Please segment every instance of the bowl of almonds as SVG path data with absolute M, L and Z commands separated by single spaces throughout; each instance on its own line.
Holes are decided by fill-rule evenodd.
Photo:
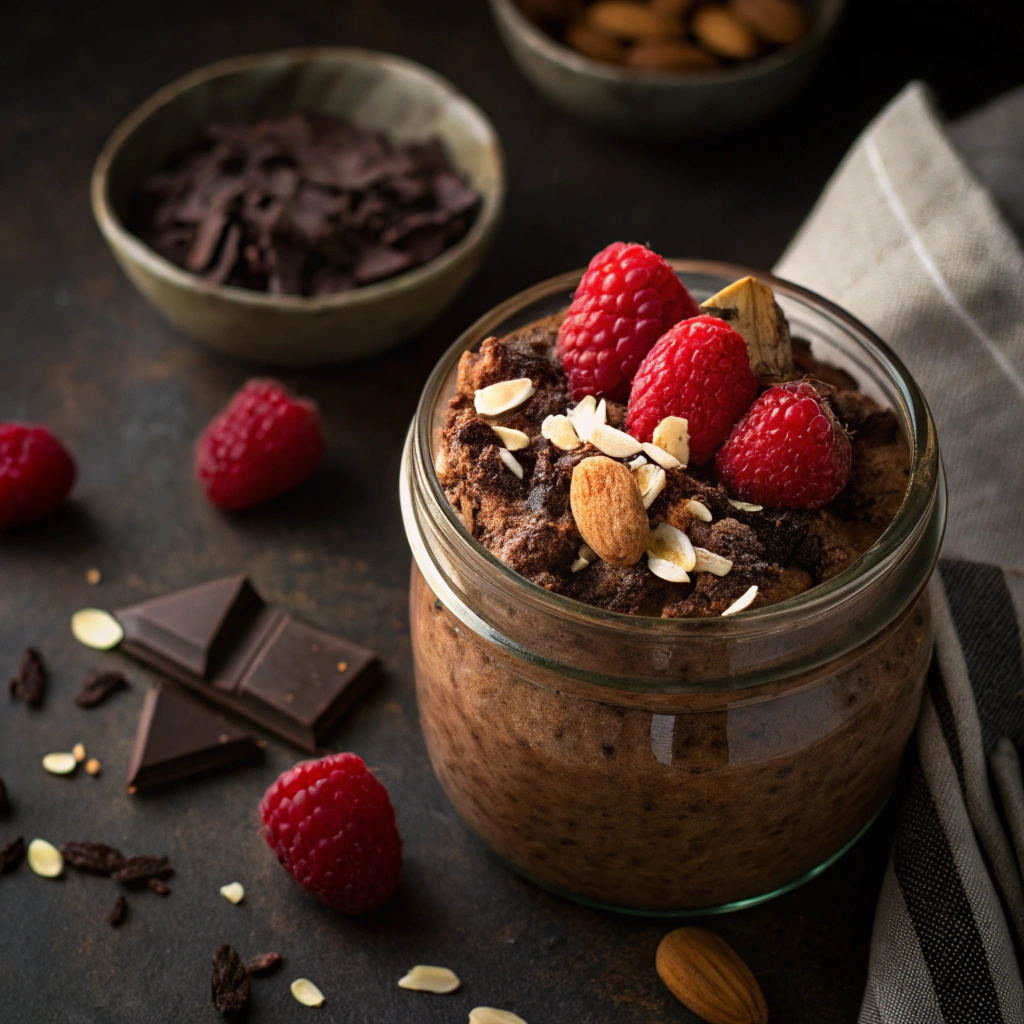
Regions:
M 542 93 L 568 113 L 603 130 L 643 139 L 672 141 L 723 134 L 751 124 L 792 98 L 807 81 L 833 34 L 844 8 L 844 0 L 489 0 L 502 38 L 521 71 Z

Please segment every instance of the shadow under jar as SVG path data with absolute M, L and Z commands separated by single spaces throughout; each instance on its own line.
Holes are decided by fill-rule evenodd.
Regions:
M 900 511 L 878 542 L 841 574 L 787 601 L 722 619 L 662 619 L 614 613 L 548 592 L 512 571 L 472 538 L 445 497 L 432 467 L 461 352 L 565 307 L 582 271 L 549 280 L 507 301 L 473 325 L 440 360 L 425 389 L 407 441 L 400 482 L 403 517 L 412 549 L 411 624 L 421 722 L 434 770 L 455 808 L 475 832 L 514 869 L 559 894 L 611 909 L 669 915 L 733 909 L 769 898 L 812 877 L 839 856 L 869 826 L 889 795 L 916 716 L 933 643 L 925 586 L 935 564 L 945 521 L 945 489 L 933 423 L 919 388 L 893 353 L 861 323 L 807 290 L 755 272 L 774 289 L 795 336 L 809 340 L 815 356 L 850 371 L 864 391 L 894 411 L 912 458 L 908 489 Z M 670 261 L 698 302 L 752 271 L 741 267 L 693 261 Z

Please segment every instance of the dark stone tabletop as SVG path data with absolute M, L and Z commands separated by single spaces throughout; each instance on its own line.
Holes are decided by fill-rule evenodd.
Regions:
M 461 825 L 432 776 L 417 724 L 407 621 L 408 553 L 396 501 L 400 449 L 422 382 L 444 348 L 484 310 L 533 282 L 578 265 L 616 237 L 648 241 L 661 252 L 771 266 L 859 129 L 910 77 L 930 80 L 948 114 L 958 114 L 1016 83 L 1022 18 L 1018 5 L 962 1 L 858 0 L 807 93 L 778 116 L 737 138 L 670 149 L 642 148 L 597 137 L 561 116 L 526 84 L 504 54 L 483 2 L 378 0 L 53 4 L 17 4 L 5 12 L 0 54 L 0 419 L 49 422 L 75 453 L 81 474 L 72 504 L 47 521 L 0 538 L 0 681 L 5 682 L 27 644 L 40 647 L 52 672 L 46 704 L 38 710 L 0 698 L 0 768 L 15 806 L 0 822 L 0 844 L 13 836 L 113 842 L 127 853 L 167 853 L 176 867 L 170 898 L 136 894 L 120 930 L 106 925 L 115 883 L 79 873 L 48 883 L 23 868 L 0 879 L 0 1019 L 4 1022 L 215 1022 L 209 995 L 210 955 L 224 941 L 248 955 L 275 949 L 286 959 L 283 971 L 255 983 L 251 1021 L 455 1022 L 480 1003 L 513 1009 L 530 1022 L 680 1022 L 695 1019 L 668 994 L 654 972 L 654 951 L 669 923 L 602 914 L 558 900 L 506 872 Z M 208 505 L 191 477 L 191 451 L 199 430 L 253 369 L 205 353 L 166 326 L 117 269 L 92 222 L 86 193 L 91 162 L 116 121 L 164 82 L 216 58 L 289 44 L 355 44 L 403 54 L 436 68 L 472 96 L 495 122 L 508 156 L 509 203 L 497 244 L 476 280 L 434 326 L 390 355 L 351 367 L 283 375 L 286 381 L 321 404 L 328 443 L 327 463 L 312 483 L 259 509 L 229 518 Z M 389 788 L 405 843 L 405 879 L 391 906 L 362 920 L 344 919 L 306 896 L 285 876 L 258 835 L 256 805 L 265 788 L 299 754 L 273 739 L 264 764 L 143 798 L 127 796 L 123 781 L 139 709 L 152 676 L 120 655 L 90 652 L 71 639 L 68 616 L 87 604 L 112 608 L 243 569 L 269 599 L 383 654 L 385 676 L 330 738 L 330 748 L 358 751 Z M 896 812 L 890 809 L 862 842 L 816 881 L 771 903 L 707 922 L 733 945 L 760 978 L 775 1022 L 852 1022 L 865 980 L 872 915 Z M 444 998 L 399 991 L 396 980 L 415 962 L 449 965 L 464 979 L 461 992 Z M 85 672 L 95 666 L 127 669 L 133 687 L 90 712 L 71 701 Z M 47 776 L 39 759 L 80 741 L 104 764 L 101 778 Z M 311 1012 L 291 999 L 290 980 L 311 977 L 328 996 L 325 1008 Z M 238 880 L 247 898 L 235 907 L 218 894 L 219 885 Z M 85 582 L 93 566 L 103 573 L 98 587 Z

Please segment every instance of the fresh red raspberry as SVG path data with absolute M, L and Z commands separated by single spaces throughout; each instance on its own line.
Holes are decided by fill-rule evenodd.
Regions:
M 683 319 L 699 314 L 699 307 L 662 257 L 642 245 L 615 242 L 591 259 L 559 331 L 557 347 L 575 402 L 589 395 L 625 402 L 633 376 L 645 355 L 666 330 Z
M 401 843 L 388 793 L 356 754 L 340 753 L 299 764 L 284 773 L 269 787 L 260 805 L 264 837 L 282 865 L 302 887 L 336 909 L 348 914 L 360 914 L 380 907 L 391 897 L 401 877 Z
M 634 379 L 628 407 L 626 430 L 640 441 L 650 441 L 654 428 L 666 416 L 678 416 L 688 420 L 690 460 L 696 464 L 706 464 L 754 399 L 757 389 L 744 339 L 723 321 L 711 316 L 703 315 L 684 321 L 668 331 L 651 350 L 641 364 Z
M 63 505 L 75 482 L 77 470 L 72 459 L 60 443 L 46 427 L 0 422 L 0 529 L 26 524 L 44 517 Z
M 245 384 L 207 427 L 199 441 L 195 466 L 196 473 L 209 499 L 222 508 L 236 510 L 254 505 L 290 490 L 312 475 L 322 461 L 324 446 L 317 409 L 311 401 L 294 398 L 278 381 L 254 379 Z
M 809 383 L 801 381 L 776 386 L 763 393 L 736 426 L 717 456 L 715 466 L 718 479 L 742 500 L 767 506 L 791 508 L 819 508 L 835 498 L 848 482 L 851 462 L 851 446 L 847 433 L 827 403 Z

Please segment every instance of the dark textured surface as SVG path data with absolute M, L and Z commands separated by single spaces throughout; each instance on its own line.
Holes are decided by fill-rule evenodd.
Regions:
M 0 682 L 14 670 L 27 643 L 40 646 L 52 671 L 48 697 L 40 711 L 0 700 L 0 771 L 15 807 L 0 819 L 0 845 L 13 837 L 106 841 L 131 854 L 169 854 L 177 870 L 169 899 L 146 890 L 129 895 L 129 914 L 119 930 L 107 925 L 115 883 L 79 873 L 48 883 L 23 868 L 0 879 L 0 1021 L 13 1022 L 215 1021 L 209 993 L 212 953 L 227 941 L 245 958 L 273 949 L 284 955 L 284 969 L 253 983 L 253 1022 L 312 1019 L 287 991 L 293 977 L 311 977 L 328 996 L 318 1020 L 356 1022 L 459 1021 L 478 1003 L 515 1009 L 529 1021 L 680 1022 L 694 1019 L 664 991 L 653 970 L 654 949 L 668 925 L 613 917 L 563 903 L 509 875 L 461 827 L 432 777 L 417 728 L 407 630 L 407 554 L 399 518 L 395 484 L 401 443 L 423 379 L 442 349 L 475 317 L 519 288 L 571 267 L 616 236 L 647 240 L 666 253 L 771 265 L 859 128 L 910 76 L 930 79 L 948 113 L 960 113 L 1015 83 L 1022 14 L 985 3 L 857 1 L 830 58 L 803 99 L 744 138 L 671 150 L 645 150 L 599 139 L 566 120 L 525 85 L 502 52 L 482 2 L 382 0 L 184 3 L 20 6 L 6 14 L 0 59 L 0 418 L 50 422 L 76 453 L 82 477 L 72 505 L 46 523 L 0 538 Z M 251 371 L 188 345 L 163 324 L 117 271 L 90 219 L 86 187 L 91 161 L 116 121 L 166 80 L 210 60 L 242 52 L 301 43 L 349 43 L 395 51 L 432 65 L 471 94 L 494 120 L 508 148 L 511 200 L 497 246 L 475 283 L 433 329 L 389 357 L 346 369 L 286 377 L 324 410 L 329 457 L 317 480 L 261 509 L 229 518 L 208 507 L 191 478 L 190 449 L 199 430 Z M 67 617 L 84 604 L 115 607 L 243 569 L 270 600 L 383 653 L 385 676 L 334 735 L 330 747 L 359 751 L 392 792 L 407 855 L 406 880 L 391 907 L 365 920 L 345 920 L 307 898 L 285 877 L 258 836 L 256 804 L 266 785 L 298 755 L 272 740 L 265 765 L 144 798 L 128 798 L 122 781 L 149 675 L 118 654 L 93 654 L 73 642 Z M 775 1022 L 853 1022 L 863 986 L 873 906 L 891 835 L 891 814 L 841 862 L 807 887 L 759 908 L 712 921 L 760 978 Z M 399 991 L 395 980 L 418 961 L 451 966 L 465 982 L 460 994 L 440 998 Z M 134 686 L 90 712 L 72 699 L 89 668 L 125 669 Z M 101 778 L 46 776 L 38 759 L 80 741 L 105 764 Z M 246 901 L 234 907 L 216 891 L 235 879 L 246 885 Z M 98 588 L 84 582 L 93 566 L 104 572 Z

